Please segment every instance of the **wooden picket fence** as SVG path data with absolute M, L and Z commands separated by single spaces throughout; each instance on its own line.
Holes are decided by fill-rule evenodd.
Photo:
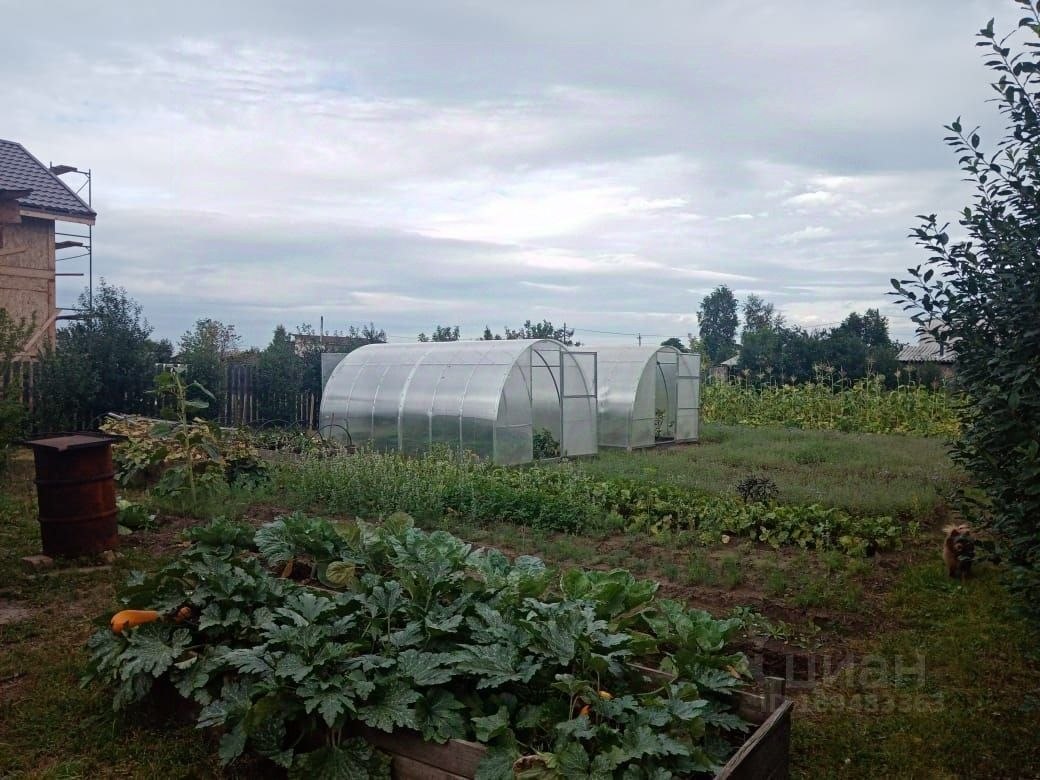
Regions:
M 219 420 L 222 425 L 256 427 L 267 423 L 303 427 L 314 430 L 317 426 L 320 397 L 311 392 L 277 396 L 266 395 L 259 390 L 257 366 L 247 364 L 230 364 L 226 367 L 226 388 L 220 401 Z M 39 365 L 36 360 L 14 361 L 7 370 L 0 372 L 0 391 L 4 391 L 13 383 L 19 384 L 23 404 L 31 416 L 34 410 L 34 387 Z M 97 424 L 96 420 L 82 420 L 77 429 L 87 430 Z M 156 372 L 169 368 L 169 366 L 156 365 Z M 155 417 L 160 412 L 156 404 Z
M 265 395 L 259 391 L 256 366 L 248 364 L 228 364 L 226 368 L 226 382 L 220 418 L 221 424 L 231 426 L 257 426 L 265 423 L 297 425 L 311 429 L 317 428 L 317 418 L 320 399 L 310 392 L 275 396 Z M 273 413 L 273 409 L 282 410 L 277 416 Z M 284 410 L 291 410 L 287 415 Z

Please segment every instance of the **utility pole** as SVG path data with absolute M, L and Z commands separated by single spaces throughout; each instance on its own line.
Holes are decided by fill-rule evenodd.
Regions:
M 641 333 L 639 334 L 637 334 L 638 344 L 640 347 L 642 343 L 642 337 Z

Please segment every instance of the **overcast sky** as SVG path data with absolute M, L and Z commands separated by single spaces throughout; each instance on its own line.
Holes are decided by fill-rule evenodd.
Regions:
M 905 236 L 919 212 L 952 214 L 969 199 L 941 130 L 957 114 L 982 123 L 992 139 L 999 131 L 974 34 L 992 15 L 1008 30 L 1019 18 L 1010 0 L 752 2 L 691 0 L 683 2 L 437 2 L 418 0 L 269 3 L 216 1 L 169 4 L 18 2 L 0 0 L 0 137 L 18 141 L 45 161 L 65 162 L 94 170 L 95 274 L 128 288 L 160 335 L 176 339 L 199 317 L 235 323 L 246 345 L 267 343 L 274 325 L 324 321 L 328 331 L 373 321 L 397 340 L 439 324 L 461 325 L 464 337 L 544 318 L 576 327 L 584 343 L 635 340 L 592 332 L 646 333 L 653 340 L 695 332 L 698 301 L 718 283 L 772 300 L 791 322 L 809 327 L 834 323 L 854 309 L 880 307 L 891 317 L 894 335 L 909 341 L 913 329 L 886 297 L 889 278 L 925 258 Z M 58 305 L 74 301 L 79 280 L 61 279 Z

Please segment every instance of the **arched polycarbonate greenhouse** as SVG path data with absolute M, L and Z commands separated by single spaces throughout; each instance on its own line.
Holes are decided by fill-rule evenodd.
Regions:
M 699 433 L 700 355 L 682 353 L 671 347 L 612 346 L 597 348 L 598 386 L 599 445 L 603 447 L 640 448 L 666 442 L 696 441 Z
M 559 445 L 561 456 L 593 455 L 597 450 L 596 355 L 590 352 L 577 352 L 553 340 L 500 340 L 367 345 L 343 357 L 330 374 L 322 396 L 320 428 L 324 435 L 382 449 L 421 454 L 435 444 L 446 444 L 508 465 L 532 461 L 535 432 L 548 431 Z

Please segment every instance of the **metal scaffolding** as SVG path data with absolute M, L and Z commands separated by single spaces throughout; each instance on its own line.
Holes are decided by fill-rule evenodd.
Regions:
M 87 272 L 56 272 L 55 277 L 87 277 L 88 306 L 85 311 L 77 306 L 59 306 L 57 308 L 74 313 L 60 316 L 57 319 L 79 319 L 93 312 L 93 262 L 92 243 L 93 225 L 83 225 L 56 220 L 55 229 L 55 264 L 86 259 Z M 70 165 L 59 165 L 49 164 L 49 169 L 52 174 L 60 177 L 71 174 L 80 177 L 79 186 L 69 188 L 92 209 L 92 173 L 90 169 L 84 171 Z M 80 232 L 84 226 L 87 232 Z M 63 229 L 59 230 L 59 223 Z

